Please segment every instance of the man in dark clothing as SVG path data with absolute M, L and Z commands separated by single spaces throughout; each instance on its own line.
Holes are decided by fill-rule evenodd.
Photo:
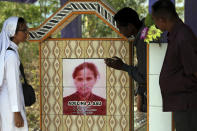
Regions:
M 146 98 L 146 44 L 144 41 L 144 39 L 141 39 L 142 32 L 145 27 L 143 24 L 143 22 L 139 20 L 139 16 L 138 16 L 137 12 L 130 8 L 126 7 L 117 12 L 114 17 L 115 22 L 116 21 L 118 29 L 119 29 L 120 33 L 121 33 L 128 38 L 132 36 L 136 37 L 133 43 L 136 48 L 137 53 L 138 65 L 136 66 L 130 66 L 125 63 L 119 58 L 115 56 L 113 58 L 109 58 L 105 59 L 105 63 L 110 67 L 115 69 L 125 71 L 138 83 L 137 100 L 137 107 L 138 111 L 142 112 L 146 112 L 147 103 Z
M 162 69 L 160 75 L 160 82 L 159 80 L 162 95 L 163 103 L 163 111 L 172 111 L 174 116 L 176 131 L 197 131 L 197 126 L 196 122 L 197 114 L 197 101 L 196 103 L 197 97 L 197 41 L 196 37 L 190 28 L 181 21 L 178 16 L 176 12 L 174 4 L 169 0 L 158 0 L 152 7 L 152 16 L 154 21 L 158 28 L 164 31 L 168 31 L 168 45 Z

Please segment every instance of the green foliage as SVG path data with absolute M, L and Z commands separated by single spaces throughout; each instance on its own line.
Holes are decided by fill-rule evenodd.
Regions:
M 27 117 L 29 129 L 39 129 L 40 121 L 40 94 L 39 71 L 39 43 L 31 43 L 27 42 L 25 43 L 21 43 L 19 47 L 19 52 L 21 60 L 22 64 L 23 63 L 25 71 L 25 73 L 29 83 L 32 85 L 35 90 L 36 94 L 36 98 L 37 100 L 35 104 L 33 106 L 26 108 L 27 113 Z
M 41 10 L 42 17 L 44 17 L 43 21 L 50 15 L 57 11 L 57 10 L 60 6 L 60 0 L 39 0 L 38 3 L 40 7 L 40 12 Z
M 107 37 L 108 38 L 119 37 L 116 32 L 113 31 L 109 26 L 104 23 L 101 19 L 94 15 L 83 15 L 82 18 L 83 23 L 82 24 L 82 37 L 89 38 L 89 37 L 92 38 L 103 38 Z
M 146 6 L 144 5 L 146 1 L 147 0 L 105 0 L 113 7 L 115 8 L 113 9 L 119 10 L 124 7 L 129 7 L 137 11 L 141 18 L 144 17 L 148 10 L 148 8 L 143 6 Z
M 184 7 L 182 5 L 181 7 L 177 7 L 176 10 L 180 18 L 184 21 Z
M 90 37 L 94 37 L 92 38 L 99 37 L 107 37 L 111 38 L 116 37 L 120 37 L 114 31 L 101 20 L 95 16 L 93 15 L 84 15 L 83 17 L 82 15 L 83 26 L 82 37 L 86 37 L 84 38 Z M 146 16 L 148 9 L 148 7 L 144 7 L 145 5 L 146 0 L 106 0 L 106 2 L 110 4 L 110 6 L 114 7 L 114 9 L 118 11 L 119 10 L 124 7 L 130 7 L 137 11 L 141 19 L 145 16 Z
M 19 16 L 25 18 L 30 28 L 35 27 L 36 27 L 43 23 L 46 18 L 50 15 L 54 13 L 60 6 L 59 4 L 60 2 L 56 0 L 39 0 L 38 4 L 34 5 L 35 4 L 24 4 L 12 2 L 0 2 L 1 11 L 0 12 L 0 30 L 2 27 L 3 22 L 9 17 L 12 16 Z
M 180 18 L 184 21 L 184 0 L 176 0 L 176 10 Z
M 40 7 L 32 5 L 22 4 L 6 2 L 0 2 L 1 9 L 0 16 L 0 28 L 2 28 L 3 21 L 5 21 L 8 17 L 13 16 L 19 16 L 25 18 L 30 27 L 34 27 L 38 26 L 41 22 L 42 21 L 41 16 Z
M 148 13 L 146 17 L 145 18 L 145 26 L 149 27 L 153 25 L 154 23 L 153 18 L 152 20 L 152 15 Z

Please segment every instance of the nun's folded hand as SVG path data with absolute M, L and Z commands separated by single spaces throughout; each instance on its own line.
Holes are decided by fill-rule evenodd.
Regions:
M 24 121 L 22 117 L 20 112 L 14 112 L 14 118 L 15 126 L 19 128 L 23 127 L 24 125 Z
M 120 57 L 115 56 L 111 58 L 108 58 L 104 59 L 105 62 L 107 66 L 118 70 L 123 70 L 123 67 L 125 63 L 121 60 L 123 59 L 118 58 Z

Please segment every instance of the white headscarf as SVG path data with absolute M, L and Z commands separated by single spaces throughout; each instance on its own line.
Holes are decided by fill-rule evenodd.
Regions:
M 18 21 L 18 17 L 13 17 L 15 16 L 11 17 L 10 17 L 4 22 L 2 30 L 0 36 L 0 89 L 3 83 L 4 75 L 5 56 L 6 52 L 6 51 L 8 47 L 10 47 L 14 49 L 16 52 L 18 56 L 18 54 L 17 47 L 18 49 L 17 45 L 10 40 L 10 37 L 13 37 L 15 34 L 17 26 Z

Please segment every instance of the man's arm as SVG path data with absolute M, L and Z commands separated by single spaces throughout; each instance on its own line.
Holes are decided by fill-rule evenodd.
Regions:
M 197 72 L 195 73 L 194 74 L 194 75 L 197 80 Z
M 139 71 L 138 67 L 132 66 L 130 66 L 125 63 L 119 58 L 115 56 L 111 58 L 107 58 L 106 57 L 105 62 L 107 66 L 115 69 L 124 71 L 128 72 L 128 73 L 133 79 L 139 83 L 145 83 L 145 79 L 143 74 Z M 144 66 L 146 66 L 145 64 Z
M 124 72 L 124 67 L 125 63 L 122 61 L 123 60 L 118 57 L 115 56 L 111 58 L 106 58 L 105 61 L 106 65 L 112 68 L 119 70 L 123 70 Z

